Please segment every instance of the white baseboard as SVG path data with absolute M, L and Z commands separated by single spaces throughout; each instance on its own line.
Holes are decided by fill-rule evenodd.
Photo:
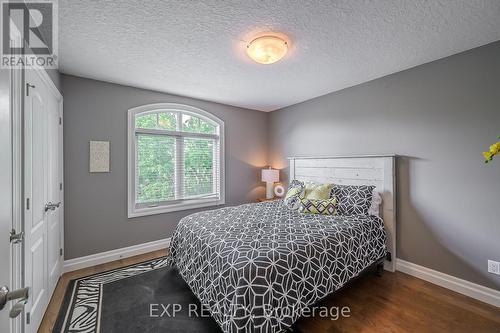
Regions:
M 397 259 L 396 264 L 396 269 L 402 272 L 432 283 L 459 293 L 495 306 L 500 307 L 500 291 L 486 287 L 449 275 L 409 262 L 405 261 L 401 259 Z
M 64 261 L 63 268 L 64 273 L 101 264 L 146 253 L 170 247 L 170 238 L 169 238 L 159 240 L 123 248 L 116 249 L 104 252 L 67 260 Z

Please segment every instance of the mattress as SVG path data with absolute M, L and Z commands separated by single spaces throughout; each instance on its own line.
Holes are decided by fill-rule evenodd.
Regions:
M 284 332 L 311 306 L 346 283 L 386 254 L 384 223 L 381 218 L 374 216 L 331 216 L 301 213 L 287 208 L 279 200 L 254 204 L 247 204 L 196 213 L 183 218 L 178 225 L 172 239 L 171 246 L 172 261 L 193 292 L 224 332 L 234 333 L 239 332 Z

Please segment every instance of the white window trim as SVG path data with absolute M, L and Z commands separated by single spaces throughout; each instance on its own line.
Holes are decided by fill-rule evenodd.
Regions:
M 127 145 L 127 196 L 128 218 L 138 217 L 192 209 L 221 205 L 225 204 L 225 158 L 224 123 L 221 119 L 206 111 L 187 105 L 172 103 L 156 103 L 135 107 L 128 110 Z M 177 201 L 167 205 L 162 205 L 155 207 L 151 207 L 137 208 L 135 202 L 135 172 L 136 160 L 135 151 L 136 147 L 135 130 L 135 115 L 139 113 L 160 111 L 161 110 L 171 110 L 189 114 L 215 123 L 219 126 L 220 174 L 220 198 L 216 199 L 183 200 Z M 155 130 L 141 130 L 141 132 L 150 132 L 154 134 Z M 194 132 L 188 136 L 197 136 Z M 176 132 L 176 136 L 183 134 Z

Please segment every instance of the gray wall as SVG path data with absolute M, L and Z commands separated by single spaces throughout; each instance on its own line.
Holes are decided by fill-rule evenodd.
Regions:
M 251 201 L 264 194 L 263 184 L 259 180 L 259 170 L 267 164 L 267 117 L 266 113 L 155 92 L 71 76 L 62 75 L 62 83 L 64 94 L 64 151 L 65 175 L 65 259 L 69 259 L 160 239 L 171 236 L 179 219 L 195 211 L 191 210 L 130 219 L 127 218 L 126 140 L 127 136 L 127 110 L 133 107 L 146 104 L 162 102 L 171 102 L 187 104 L 200 108 L 212 113 L 225 121 L 226 129 L 226 203 L 232 205 Z M 88 150 L 89 140 L 109 140 L 111 144 L 111 173 L 90 174 L 88 170 Z
M 500 289 L 500 276 L 487 273 L 487 259 L 500 260 L 500 159 L 489 165 L 483 163 L 481 152 L 500 135 L 500 42 L 492 44 L 324 96 L 271 113 L 269 129 L 270 141 L 270 166 L 286 167 L 286 155 L 318 155 L 395 153 L 404 156 L 399 158 L 397 170 L 398 194 L 397 249 L 399 258 L 496 289 Z

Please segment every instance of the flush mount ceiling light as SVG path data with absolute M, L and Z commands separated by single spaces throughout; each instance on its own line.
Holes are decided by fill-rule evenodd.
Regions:
M 276 62 L 283 58 L 286 54 L 288 50 L 288 45 L 286 41 L 282 38 L 275 36 L 267 35 L 256 38 L 250 42 L 247 46 L 247 53 L 249 57 L 258 63 L 263 64 L 271 64 Z

